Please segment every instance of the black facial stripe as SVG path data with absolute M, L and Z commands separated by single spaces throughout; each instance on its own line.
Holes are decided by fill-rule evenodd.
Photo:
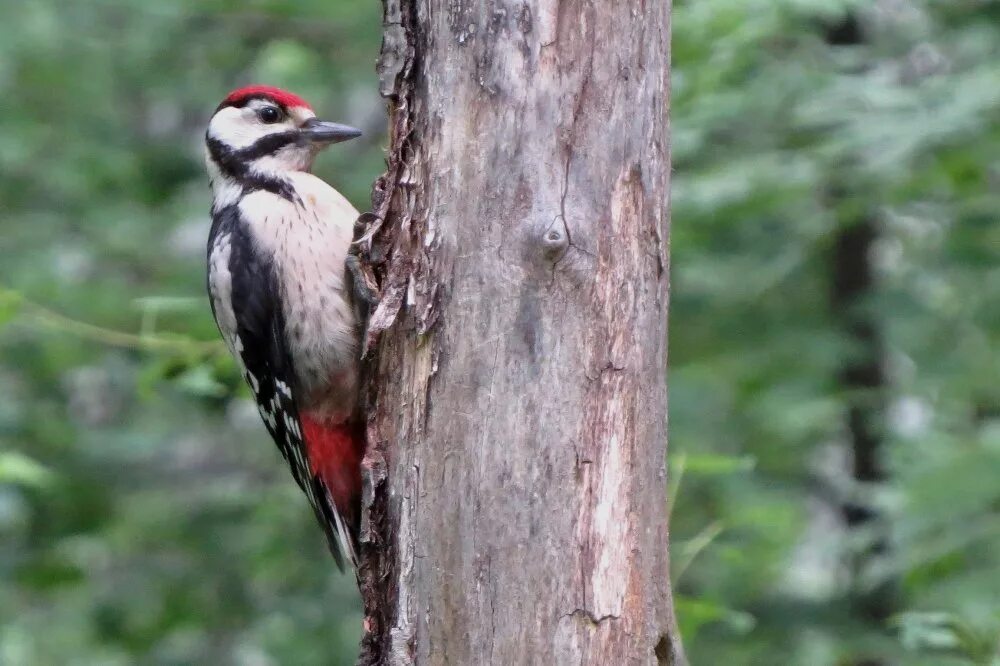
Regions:
M 299 133 L 295 131 L 288 131 L 265 136 L 244 149 L 235 149 L 206 134 L 206 142 L 211 157 L 224 175 L 237 181 L 243 186 L 244 192 L 263 190 L 271 192 L 293 203 L 298 198 L 289 182 L 280 176 L 261 174 L 250 169 L 250 162 L 261 157 L 275 153 L 282 148 L 299 140 Z
M 249 163 L 261 157 L 273 154 L 285 147 L 301 140 L 301 134 L 295 130 L 282 132 L 266 135 L 249 146 L 239 149 L 235 149 L 210 136 L 205 136 L 211 155 L 227 175 L 231 172 L 234 176 L 243 171 L 247 171 Z
M 270 134 L 263 137 L 247 147 L 237 151 L 237 158 L 245 162 L 248 162 L 267 155 L 273 154 L 285 147 L 291 144 L 296 143 L 303 139 L 300 132 L 296 130 L 290 130 L 283 132 Z

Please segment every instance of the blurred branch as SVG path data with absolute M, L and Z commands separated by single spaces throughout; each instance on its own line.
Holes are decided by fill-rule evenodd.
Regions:
M 155 334 L 147 331 L 137 334 L 107 328 L 70 318 L 43 306 L 25 299 L 14 291 L 0 289 L 0 301 L 9 305 L 13 303 L 18 315 L 36 327 L 72 335 L 76 337 L 109 346 L 149 352 L 171 352 L 213 355 L 224 352 L 224 347 L 220 341 L 208 341 L 196 340 L 182 336 Z
M 686 467 L 687 457 L 685 453 L 680 452 L 674 456 L 670 466 L 670 472 L 668 480 L 667 503 L 667 511 L 668 517 L 672 516 L 680 490 Z
M 675 586 L 687 569 L 702 551 L 706 549 L 722 532 L 724 528 L 721 521 L 713 521 L 703 529 L 694 537 L 680 546 L 680 558 L 672 577 Z

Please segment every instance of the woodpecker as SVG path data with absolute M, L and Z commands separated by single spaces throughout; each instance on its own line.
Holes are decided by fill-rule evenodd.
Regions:
M 325 532 L 330 549 L 341 570 L 344 556 L 355 566 L 361 490 L 360 466 L 365 441 L 358 412 L 361 323 L 361 310 L 350 268 L 357 266 L 348 255 L 359 213 L 340 193 L 310 172 L 316 154 L 329 145 L 358 137 L 362 132 L 349 126 L 318 120 L 310 105 L 299 96 L 274 87 L 256 85 L 233 90 L 217 107 L 206 131 L 206 162 L 213 198 L 207 258 L 207 281 L 212 311 L 219 329 L 251 390 L 267 430 L 284 457 Z

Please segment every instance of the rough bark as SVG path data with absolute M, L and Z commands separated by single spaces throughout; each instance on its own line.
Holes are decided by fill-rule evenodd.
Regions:
M 388 169 L 372 194 L 375 215 L 359 248 L 382 294 L 369 323 L 369 340 L 373 342 L 360 580 L 367 614 L 362 664 L 682 664 L 672 610 L 667 553 L 666 474 L 666 325 L 668 298 L 668 188 L 669 2 L 554 0 L 385 0 L 385 36 L 379 69 L 391 116 Z

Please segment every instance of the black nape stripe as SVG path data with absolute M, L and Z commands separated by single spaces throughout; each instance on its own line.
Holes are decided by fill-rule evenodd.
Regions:
M 264 174 L 250 170 L 250 163 L 254 160 L 275 153 L 279 150 L 300 140 L 300 134 L 296 131 L 286 131 L 265 136 L 245 148 L 235 149 L 206 134 L 206 142 L 212 160 L 217 164 L 224 175 L 240 183 L 246 192 L 261 190 L 268 191 L 295 203 L 299 199 L 290 183 L 280 176 Z

